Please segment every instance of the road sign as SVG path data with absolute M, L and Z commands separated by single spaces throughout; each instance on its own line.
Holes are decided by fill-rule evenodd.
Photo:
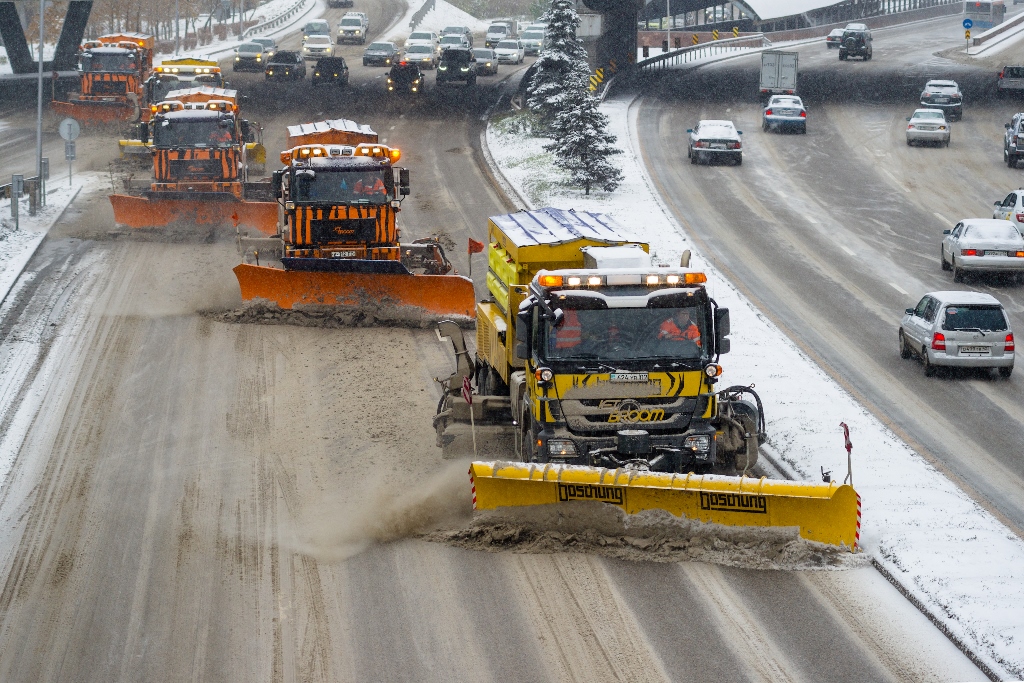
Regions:
M 65 118 L 59 125 L 59 135 L 66 141 L 72 141 L 79 137 L 81 128 L 78 122 L 72 118 Z
M 970 30 L 966 30 L 965 33 L 965 38 L 966 40 L 970 40 L 971 36 L 971 34 Z
M 69 140 L 65 142 L 65 157 L 67 161 L 72 161 L 76 159 L 76 144 L 73 140 Z
M 969 18 L 965 18 L 962 23 L 963 27 L 963 28 L 968 30 L 972 28 L 973 26 L 973 21 Z

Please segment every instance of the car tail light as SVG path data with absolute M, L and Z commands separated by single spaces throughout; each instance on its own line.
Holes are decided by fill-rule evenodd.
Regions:
M 1016 251 L 1014 254 L 1015 257 L 1020 257 L 1024 258 L 1024 251 Z
M 741 147 L 741 142 L 737 141 L 738 142 L 731 143 L 729 147 L 732 149 L 740 149 Z
M 935 332 L 933 338 L 931 345 L 931 350 L 937 350 L 946 351 L 946 341 L 943 333 Z
M 773 111 L 772 109 L 768 109 L 765 113 L 768 117 L 769 116 L 773 115 Z
M 707 146 L 707 143 L 703 141 L 696 141 L 694 145 L 695 147 L 700 148 Z
M 1004 347 L 1004 351 L 1015 351 L 1015 344 L 1014 337 L 1012 333 L 1008 333 L 1005 338 Z
M 807 115 L 805 110 L 800 112 L 800 117 L 802 118 L 806 118 Z
M 964 256 L 977 256 L 977 250 L 975 249 L 962 249 L 961 251 L 961 255 Z
M 908 124 L 907 130 L 913 130 L 915 127 L 915 125 L 911 123 L 912 124 Z
M 998 75 L 999 80 L 1004 78 L 1004 71 L 1000 71 Z
M 1024 222 L 1024 213 L 1017 213 L 1016 215 L 1015 213 L 1016 220 L 1019 222 Z

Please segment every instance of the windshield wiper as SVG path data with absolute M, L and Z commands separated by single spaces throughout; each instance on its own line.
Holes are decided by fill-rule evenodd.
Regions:
M 979 328 L 975 327 L 966 327 L 962 328 L 955 328 L 955 331 L 968 331 L 979 332 L 983 336 L 985 336 L 985 331 Z

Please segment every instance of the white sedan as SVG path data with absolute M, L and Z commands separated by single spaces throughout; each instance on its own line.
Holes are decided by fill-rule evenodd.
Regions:
M 332 57 L 334 54 L 334 44 L 330 36 L 320 35 L 310 35 L 303 44 L 302 51 L 303 58 L 307 60 L 316 60 L 322 57 Z
M 938 109 L 916 109 L 912 117 L 907 118 L 906 140 L 908 146 L 912 146 L 916 143 L 937 143 L 948 147 L 951 135 L 951 126 L 946 120 L 944 112 Z
M 965 272 L 1008 272 L 1018 274 L 1024 273 L 1024 239 L 1014 226 L 1005 220 L 974 218 L 961 220 L 952 230 L 944 230 L 941 248 L 941 264 L 943 270 L 953 270 L 953 282 L 962 282 Z
M 523 43 L 518 40 L 500 40 L 494 48 L 500 63 L 508 63 L 519 64 L 523 62 L 525 57 L 525 49 Z
M 762 113 L 762 129 L 766 132 L 773 128 L 780 130 L 791 128 L 805 135 L 806 131 L 807 112 L 800 97 L 792 95 L 773 95 L 765 106 Z
M 737 165 L 742 164 L 742 143 L 741 139 L 742 131 L 737 131 L 732 121 L 726 120 L 700 120 L 695 128 L 686 130 L 689 134 L 688 141 L 688 154 L 691 164 L 696 164 L 700 161 L 710 161 L 714 159 L 731 160 Z
M 431 46 L 419 44 L 407 47 L 403 57 L 403 61 L 418 64 L 421 68 L 432 69 L 436 68 L 437 60 L 436 54 Z

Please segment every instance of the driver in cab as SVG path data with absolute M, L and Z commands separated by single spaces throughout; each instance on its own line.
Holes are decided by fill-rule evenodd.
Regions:
M 357 181 L 353 192 L 358 195 L 382 195 L 386 193 L 386 188 L 380 176 L 376 175 Z
M 690 341 L 701 347 L 701 337 L 699 329 L 691 318 L 691 310 L 687 308 L 678 308 L 659 326 L 657 337 L 659 340 L 678 341 Z

